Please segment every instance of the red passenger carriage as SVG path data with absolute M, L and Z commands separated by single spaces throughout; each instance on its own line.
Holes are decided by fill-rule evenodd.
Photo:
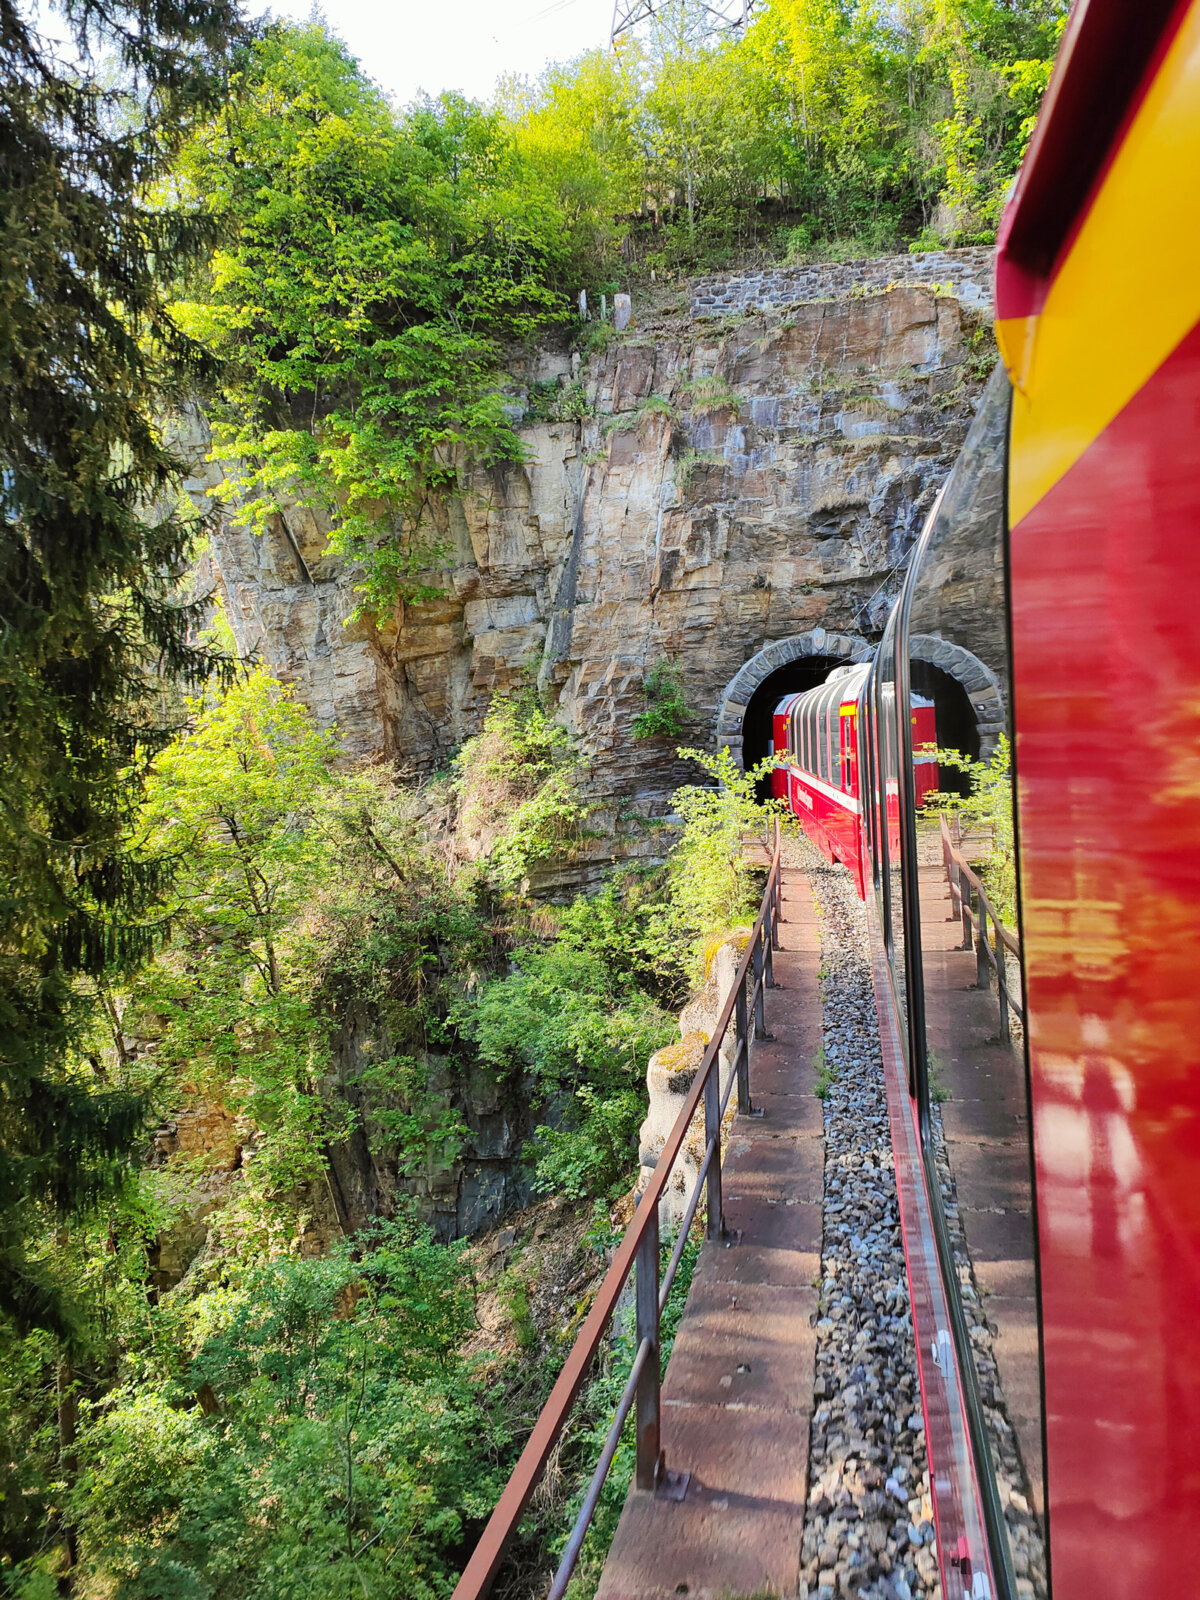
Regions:
M 774 710 L 772 753 L 781 760 L 772 773 L 773 797 L 784 801 L 828 860 L 845 863 L 855 880 L 860 897 L 866 896 L 867 862 L 859 785 L 859 703 L 869 676 L 868 665 L 835 668 L 824 683 L 811 691 L 789 695 Z M 938 791 L 937 739 L 934 700 L 914 693 L 911 704 L 916 804 L 920 808 L 928 794 Z M 888 811 L 891 828 L 899 829 L 897 784 L 890 785 Z

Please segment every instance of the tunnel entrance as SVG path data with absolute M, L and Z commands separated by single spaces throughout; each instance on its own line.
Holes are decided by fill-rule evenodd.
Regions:
M 742 728 L 742 754 L 744 770 L 750 770 L 771 753 L 774 709 L 785 696 L 814 688 L 825 682 L 833 668 L 846 665 L 843 657 L 815 655 L 797 659 L 771 672 L 754 691 L 746 708 Z M 936 738 L 939 748 L 957 751 L 971 760 L 980 759 L 981 741 L 975 710 L 964 686 L 953 675 L 926 661 L 913 659 L 910 664 L 912 692 L 934 701 Z M 939 778 L 941 789 L 965 795 L 970 785 L 966 774 L 944 766 Z M 760 800 L 770 799 L 770 777 L 759 780 L 756 789 Z
M 965 688 L 955 677 L 926 661 L 912 658 L 910 666 L 912 692 L 934 701 L 936 740 L 939 749 L 954 750 L 973 761 L 980 758 L 981 741 L 975 712 Z M 939 772 L 939 787 L 944 791 L 967 795 L 969 782 L 966 774 L 944 765 Z
M 820 686 L 833 669 L 846 664 L 844 657 L 820 655 L 800 658 L 772 672 L 752 694 L 744 715 L 742 733 L 742 755 L 744 769 L 748 771 L 771 753 L 774 709 L 785 696 Z M 759 800 L 770 799 L 771 781 L 769 776 L 755 785 Z

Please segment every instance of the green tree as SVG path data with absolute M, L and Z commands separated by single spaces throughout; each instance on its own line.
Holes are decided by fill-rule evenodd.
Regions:
M 320 961 L 301 915 L 317 896 L 326 865 L 318 816 L 338 747 L 336 736 L 318 729 L 306 708 L 262 669 L 255 669 L 224 693 L 191 703 L 195 725 L 160 755 L 151 776 L 141 824 L 146 847 L 157 859 L 168 855 L 176 861 L 171 944 L 139 981 L 132 996 L 130 1020 L 156 1038 L 156 1063 L 175 1080 L 207 1085 L 246 1114 L 263 1137 L 255 1158 L 255 1188 L 264 1199 L 326 1176 L 326 1144 L 346 1131 L 346 1110 L 317 1095 L 317 1084 L 328 1069 L 327 1030 L 314 1003 Z
M 313 804 L 331 774 L 340 743 L 334 733 L 321 731 L 291 691 L 257 667 L 223 693 L 190 702 L 194 725 L 159 756 L 153 768 L 141 821 L 153 858 L 176 858 L 175 914 L 200 925 L 250 964 L 266 994 L 279 995 L 285 983 L 278 942 L 311 892 L 321 867 L 320 846 L 311 824 Z
M 79 1524 L 83 1576 L 120 1600 L 152 1600 L 165 1594 L 202 1600 L 232 1600 L 250 1593 L 274 1600 L 315 1592 L 329 1597 L 429 1600 L 449 1594 L 464 1520 L 486 1513 L 500 1486 L 487 1454 L 496 1442 L 480 1391 L 458 1351 L 474 1323 L 472 1296 L 456 1250 L 432 1243 L 427 1233 L 405 1221 L 379 1224 L 320 1260 L 281 1259 L 255 1267 L 229 1287 L 212 1289 L 187 1306 L 166 1306 L 156 1315 L 155 1339 L 137 1354 L 143 1382 L 114 1391 L 85 1421 L 80 1437 L 81 1475 L 71 1507 Z
M 746 835 L 761 833 L 776 804 L 757 801 L 756 785 L 775 765 L 772 757 L 748 772 L 739 772 L 727 748 L 715 756 L 695 749 L 680 749 L 679 757 L 697 762 L 711 782 L 687 785 L 676 792 L 672 801 L 684 827 L 669 859 L 671 924 L 678 937 L 692 945 L 689 973 L 695 982 L 703 980 L 706 944 L 711 938 L 752 920 L 756 911 L 756 871 L 746 858 Z
M 80 65 L 59 60 L 12 3 L 0 6 L 0 532 L 0 877 L 0 1312 L 69 1331 L 68 1301 L 48 1270 L 29 1258 L 24 1245 L 47 1212 L 66 1218 L 117 1182 L 142 1113 L 139 1100 L 80 1053 L 93 985 L 129 970 L 149 952 L 164 874 L 161 863 L 131 855 L 126 838 L 149 760 L 171 731 L 163 685 L 202 678 L 212 663 L 189 639 L 194 613 L 176 597 L 192 534 L 176 503 L 181 470 L 156 421 L 161 398 L 206 369 L 206 359 L 168 314 L 162 271 L 186 262 L 211 240 L 211 226 L 192 209 L 164 203 L 162 185 L 189 130 L 224 101 L 231 45 L 242 34 L 236 0 L 74 0 L 63 8 Z
M 464 469 L 524 455 L 499 389 L 499 340 L 527 337 L 565 310 L 558 280 L 564 233 L 562 212 L 519 156 L 503 117 L 450 94 L 398 115 L 341 44 L 320 25 L 271 31 L 244 65 L 239 103 L 223 110 L 191 144 L 180 167 L 190 191 L 203 198 L 228 240 L 180 313 L 183 323 L 227 362 L 214 407 L 214 447 L 230 470 L 225 492 L 249 524 L 259 527 L 291 497 L 328 511 L 336 524 L 331 546 L 366 563 L 360 590 L 367 610 L 386 615 L 399 593 L 424 596 L 433 591 L 421 574 L 436 560 L 436 549 L 416 533 L 428 494 L 454 488 Z
M 624 49 L 620 54 L 593 49 L 566 65 L 551 65 L 534 84 L 512 79 L 502 84 L 498 102 L 511 126 L 517 151 L 560 206 L 566 226 L 572 287 L 602 288 L 620 268 L 619 250 L 628 232 L 627 216 L 638 211 L 645 199 L 646 157 L 643 138 L 644 92 L 640 51 Z

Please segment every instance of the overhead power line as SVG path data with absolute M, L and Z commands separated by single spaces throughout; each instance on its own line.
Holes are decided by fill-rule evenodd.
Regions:
M 672 11 L 686 4 L 689 12 L 689 33 L 694 29 L 699 42 L 739 33 L 747 26 L 754 7 L 754 0 L 706 0 L 700 4 L 686 0 L 615 0 L 609 43 L 615 45 L 622 36 L 631 33 L 642 24 L 660 24 L 668 20 Z

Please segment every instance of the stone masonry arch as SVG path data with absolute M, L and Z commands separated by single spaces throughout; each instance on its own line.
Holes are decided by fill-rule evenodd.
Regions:
M 757 689 L 773 672 L 796 661 L 813 656 L 835 658 L 851 663 L 869 660 L 874 647 L 861 637 L 816 629 L 770 643 L 747 661 L 725 688 L 718 703 L 715 731 L 718 748 L 728 748 L 740 768 L 742 767 L 743 723 L 751 699 Z
M 715 729 L 717 746 L 729 749 L 738 765 L 742 766 L 743 722 L 754 691 L 774 672 L 792 662 L 814 656 L 837 658 L 850 663 L 870 660 L 875 646 L 858 636 L 832 632 L 819 628 L 768 644 L 743 665 L 727 685 L 719 701 Z M 910 657 L 929 663 L 957 681 L 965 691 L 973 709 L 980 738 L 981 759 L 989 759 L 1006 724 L 1005 694 L 996 673 L 971 651 L 933 635 L 917 634 L 910 636 Z
M 909 657 L 928 663 L 956 680 L 966 693 L 974 713 L 980 740 L 980 758 L 986 762 L 994 751 L 999 737 L 1005 731 L 1006 715 L 1004 691 L 995 672 L 969 650 L 933 635 L 913 634 L 909 641 Z

